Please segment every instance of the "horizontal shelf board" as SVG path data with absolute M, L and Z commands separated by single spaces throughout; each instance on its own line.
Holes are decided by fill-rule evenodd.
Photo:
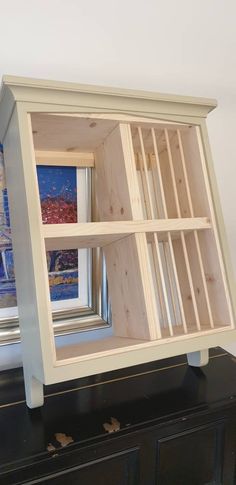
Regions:
M 91 152 L 83 152 L 61 151 L 50 151 L 36 150 L 35 155 L 37 165 L 42 165 L 65 166 L 72 166 L 80 168 L 94 168 L 94 154 Z
M 188 231 L 210 229 L 212 225 L 207 217 L 200 218 L 163 219 L 156 220 L 126 221 L 97 222 L 64 224 L 53 224 L 43 225 L 43 235 L 45 239 L 46 250 L 61 249 L 72 249 L 88 247 L 101 247 L 134 233 L 152 233 L 156 232 L 165 235 L 168 231 L 174 234 L 183 231 Z
M 106 338 L 79 344 L 57 348 L 56 351 L 57 360 L 62 360 L 70 358 L 76 358 L 81 356 L 85 356 L 89 354 L 93 354 L 96 352 L 102 352 L 109 350 L 111 351 L 125 347 L 140 344 L 144 344 L 145 340 L 134 339 L 112 336 L 114 337 L 108 337 Z
M 221 325 L 223 324 L 215 323 L 214 329 L 209 326 L 211 325 L 201 322 L 201 330 L 198 330 L 197 326 L 193 324 L 188 324 L 187 322 L 187 332 L 185 335 L 183 325 L 173 325 L 173 337 L 170 337 L 169 331 L 167 327 L 163 328 L 162 329 L 162 340 L 166 341 L 173 338 L 177 338 L 181 337 L 182 338 L 191 335 L 195 334 L 198 335 L 203 335 L 206 333 L 213 331 L 219 331 L 232 328 L 229 324 Z
M 60 235 L 48 235 L 48 232 L 44 233 L 45 237 L 45 244 L 46 250 L 52 250 L 56 249 L 60 250 L 67 249 L 75 249 L 90 248 L 103 247 L 109 244 L 117 241 L 124 237 L 128 237 L 128 234 L 111 234 L 77 235 L 68 234 Z
M 199 331 L 190 327 L 188 334 L 180 333 L 182 326 L 179 330 L 179 334 L 175 335 L 172 337 L 168 337 L 164 335 L 162 339 L 151 341 L 127 338 L 114 336 L 84 343 L 80 343 L 73 345 L 64 346 L 56 349 L 56 366 L 60 366 L 67 365 L 94 358 L 101 358 L 107 356 L 118 354 L 124 352 L 128 352 L 132 350 L 140 350 L 146 348 L 151 348 L 177 341 L 181 342 L 193 338 L 201 337 L 205 335 L 217 334 L 217 333 L 230 331 L 234 330 L 228 325 L 218 327 L 217 325 L 215 329 L 210 329 L 207 326 L 205 330 Z

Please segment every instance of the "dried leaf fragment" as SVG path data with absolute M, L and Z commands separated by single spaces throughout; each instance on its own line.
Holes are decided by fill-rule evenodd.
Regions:
M 120 423 L 116 418 L 112 417 L 110 419 L 110 423 L 103 423 L 103 426 L 106 432 L 111 433 L 116 432 L 120 430 Z
M 50 451 L 54 451 L 57 449 L 51 444 L 53 443 L 49 443 L 47 447 L 47 451 L 52 452 Z
M 73 442 L 74 442 L 73 438 L 70 436 L 65 435 L 67 434 L 61 433 L 55 433 L 55 437 L 58 442 L 59 442 L 62 447 L 66 447 L 69 444 Z

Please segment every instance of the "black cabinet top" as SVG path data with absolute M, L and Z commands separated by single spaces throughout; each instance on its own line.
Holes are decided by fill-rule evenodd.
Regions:
M 175 420 L 187 420 L 192 415 L 198 413 L 208 413 L 215 409 L 235 406 L 236 394 L 236 359 L 218 347 L 210 351 L 210 364 L 200 369 L 192 368 L 187 365 L 185 356 L 181 356 L 121 370 L 76 380 L 59 385 L 47 386 L 45 390 L 45 404 L 41 409 L 29 410 L 25 405 L 22 369 L 16 369 L 0 373 L 0 427 L 1 431 L 0 450 L 0 473 L 23 463 L 28 463 L 36 458 L 56 455 L 71 447 L 81 447 L 107 440 L 153 426 L 163 426 Z

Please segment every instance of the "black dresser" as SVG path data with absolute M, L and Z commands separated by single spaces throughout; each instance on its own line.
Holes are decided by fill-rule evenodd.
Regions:
M 209 365 L 201 369 L 187 367 L 185 355 L 178 357 L 52 386 L 46 387 L 45 406 L 34 410 L 27 409 L 24 399 L 22 369 L 0 372 L 0 485 L 20 484 L 77 485 L 230 485 L 236 484 L 235 463 L 236 441 L 236 359 L 221 349 L 212 349 Z

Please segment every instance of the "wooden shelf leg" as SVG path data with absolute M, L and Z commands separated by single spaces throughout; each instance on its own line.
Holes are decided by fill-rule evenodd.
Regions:
M 44 403 L 44 399 L 43 384 L 37 379 L 28 372 L 24 370 L 24 378 L 25 386 L 26 402 L 28 407 L 31 408 L 36 408 L 42 406 Z
M 189 353 L 187 355 L 188 364 L 191 366 L 196 367 L 201 367 L 207 365 L 209 361 L 209 349 L 205 349 L 203 350 L 197 351 Z

